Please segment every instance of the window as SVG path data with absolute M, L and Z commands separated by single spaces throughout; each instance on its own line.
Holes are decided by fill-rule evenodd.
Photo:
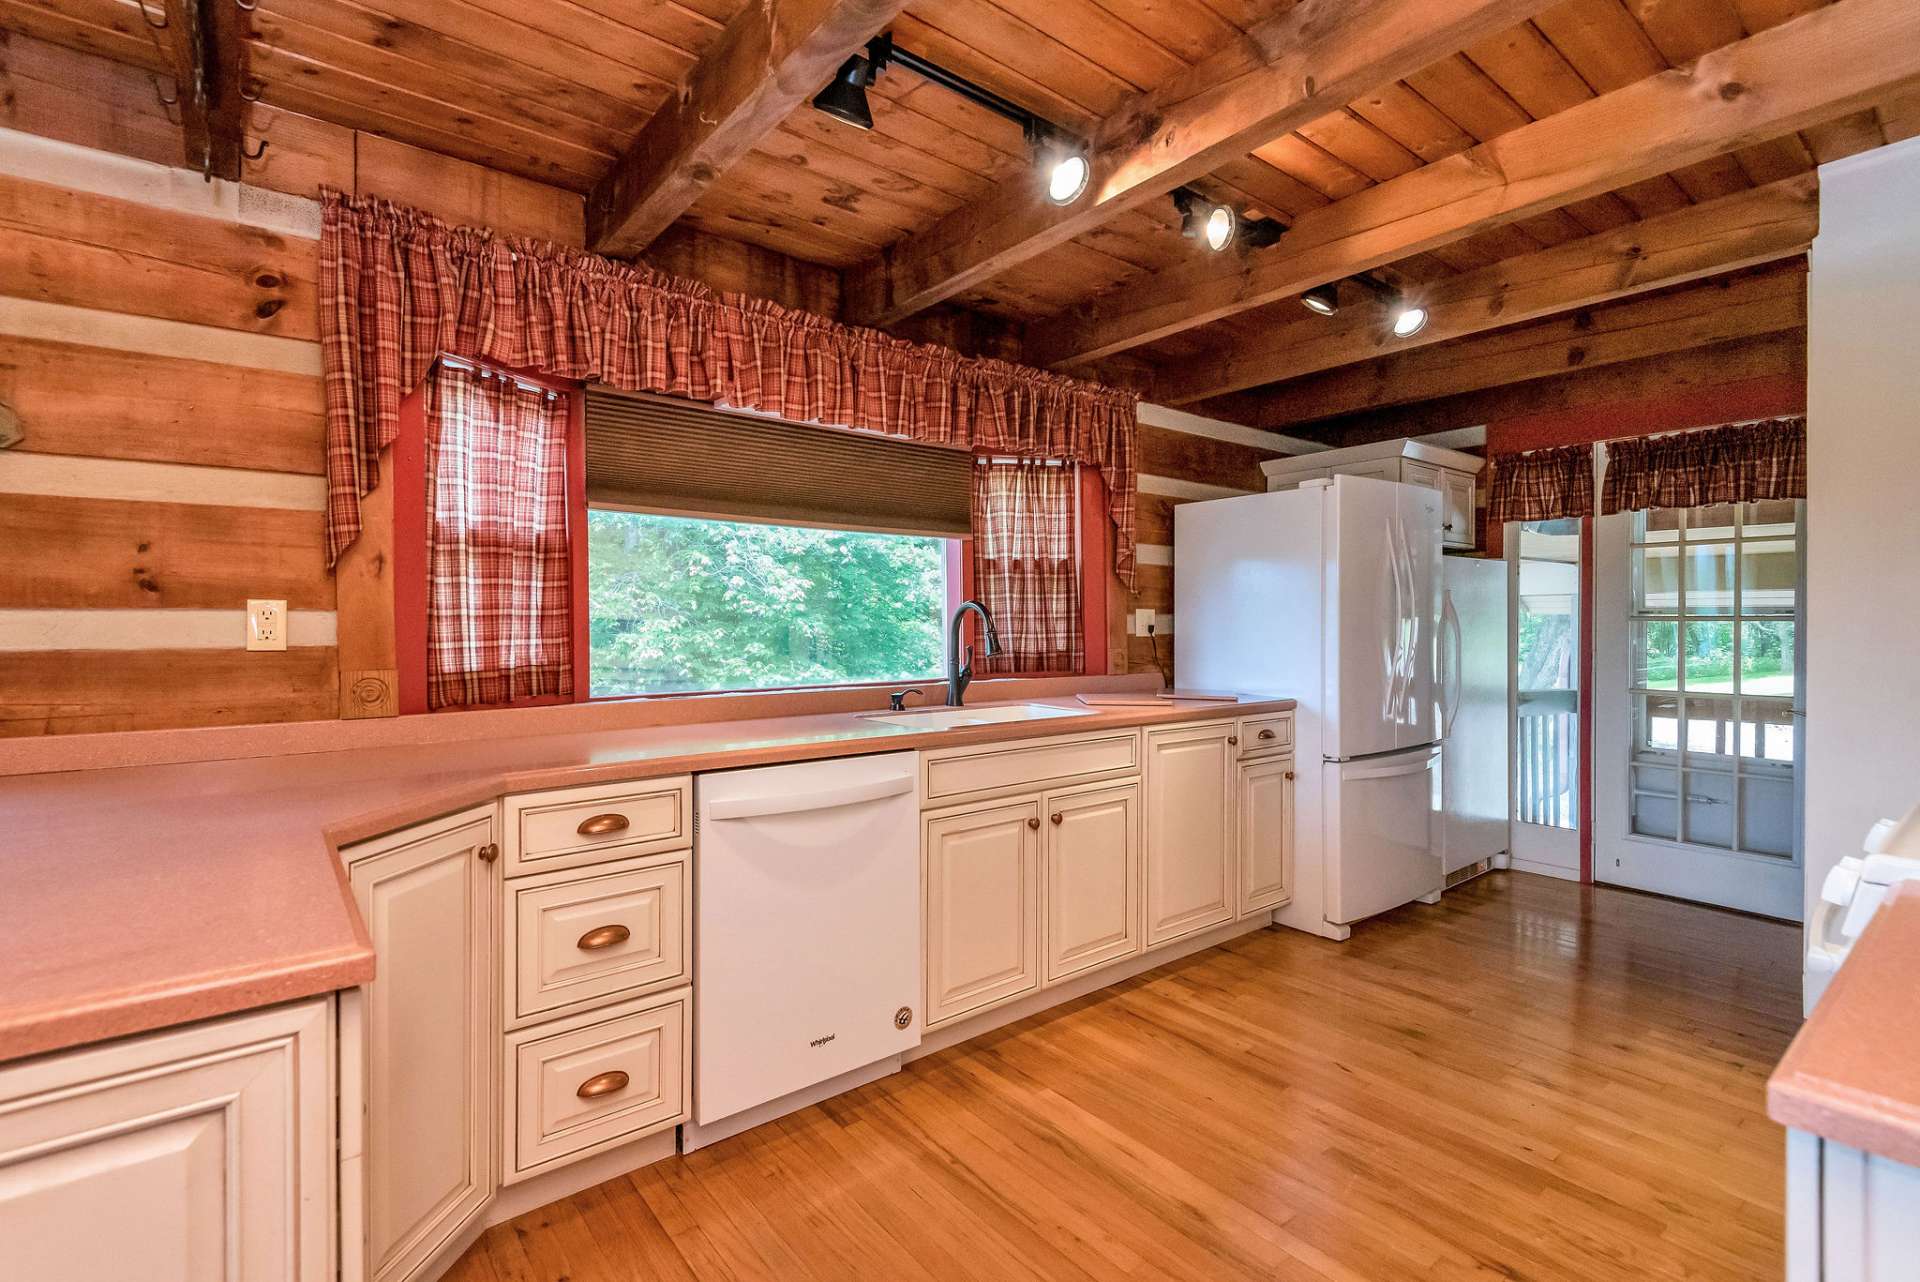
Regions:
M 592 696 L 605 696 L 936 679 L 943 668 L 949 539 L 872 533 L 595 509 L 589 512 L 588 582 Z
M 1520 822 L 1571 830 L 1578 824 L 1579 748 L 1578 687 L 1581 520 L 1574 518 L 1520 523 L 1516 542 L 1515 639 L 1515 816 Z
M 1800 749 L 1793 715 L 1798 676 L 1798 620 L 1801 603 L 1801 504 L 1791 499 L 1746 504 L 1644 511 L 1634 515 L 1630 609 L 1631 829 L 1635 834 L 1789 859 L 1792 855 L 1794 780 Z

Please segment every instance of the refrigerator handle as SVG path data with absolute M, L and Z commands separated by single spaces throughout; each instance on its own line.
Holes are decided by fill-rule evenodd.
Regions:
M 1442 654 L 1446 670 L 1443 676 L 1445 697 L 1442 713 L 1441 737 L 1449 736 L 1460 707 L 1464 681 L 1463 662 L 1463 638 L 1460 620 L 1451 593 L 1447 592 L 1443 598 L 1442 622 L 1450 640 L 1450 645 L 1443 645 Z M 1447 661 L 1449 652 L 1452 658 Z

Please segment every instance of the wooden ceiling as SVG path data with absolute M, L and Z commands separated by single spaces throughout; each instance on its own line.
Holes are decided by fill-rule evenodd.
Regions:
M 245 20 L 242 74 L 264 103 L 595 196 L 683 144 L 681 198 L 663 206 L 691 227 L 846 271 L 853 299 L 907 262 L 924 276 L 975 214 L 1030 186 L 1032 167 L 1019 128 L 895 65 L 870 92 L 875 128 L 863 134 L 808 107 L 828 68 L 875 30 L 1088 138 L 1153 128 L 1166 102 L 1202 97 L 1193 70 L 1285 58 L 1262 43 L 1277 26 L 1334 70 L 1344 25 L 1383 45 L 1429 13 L 1482 11 L 1477 33 L 1339 105 L 1315 101 L 1295 125 L 1228 155 L 1213 151 L 1195 186 L 1301 230 L 1243 262 L 1286 262 L 1292 241 L 1352 242 L 1321 230 L 1348 208 L 1388 208 L 1413 174 L 1437 186 L 1477 156 L 1530 157 L 1528 128 L 1721 50 L 1732 68 L 1717 81 L 1730 104 L 1700 107 L 1710 138 L 1670 139 L 1648 120 L 1648 155 L 1685 155 L 1684 163 L 1605 184 L 1635 167 L 1626 157 L 1544 186 L 1568 198 L 1498 197 L 1525 212 L 1472 217 L 1351 252 L 1353 260 L 1411 288 L 1431 287 L 1612 233 L 1632 241 L 1637 225 L 1809 174 L 1816 165 L 1920 132 L 1920 42 L 1890 0 L 1581 0 L 1525 5 L 1433 0 L 1169 0 L 782 0 L 773 34 L 746 32 L 765 8 L 738 0 L 261 0 Z M 1225 350 L 1241 354 L 1303 339 L 1292 283 L 1347 274 L 1313 263 L 1235 284 L 1182 237 L 1164 182 L 1069 237 L 996 258 L 934 296 L 1028 324 L 1038 359 L 1070 366 L 1091 352 L 1121 351 L 1182 376 L 1193 396 L 1245 389 L 1187 376 Z M 0 27 L 162 74 L 179 65 L 161 15 L 226 13 L 235 0 L 98 0 L 0 0 Z M 1796 47 L 1806 102 L 1767 116 L 1773 86 L 1733 103 L 1750 64 L 1734 46 L 1830 7 L 1858 14 L 1858 48 L 1901 43 L 1824 98 L 1822 46 Z M 1189 284 L 1193 297 L 1234 296 L 1200 321 L 1113 318 L 1145 298 L 1176 304 Z M 668 127 L 685 85 L 688 118 L 714 126 L 706 104 L 753 137 L 685 142 L 689 121 Z M 743 86 L 710 85 L 715 69 L 786 88 L 739 108 Z M 1733 268 L 1798 252 L 1791 246 L 1727 263 Z M 1377 357 L 1377 339 L 1354 346 L 1352 360 Z M 1596 135 L 1578 145 L 1604 151 L 1612 139 Z M 1485 13 L 1528 15 L 1490 26 Z

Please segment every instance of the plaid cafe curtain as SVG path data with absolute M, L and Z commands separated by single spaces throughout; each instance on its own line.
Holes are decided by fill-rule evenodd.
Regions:
M 993 617 L 1002 649 L 991 659 L 976 658 L 976 668 L 982 672 L 1077 673 L 1084 667 L 1076 519 L 1076 473 L 1073 467 L 1037 461 L 979 460 L 975 464 L 972 505 L 974 592 Z
M 489 705 L 541 695 L 569 696 L 573 690 L 566 486 L 567 398 L 486 370 L 435 364 L 427 388 L 428 698 L 430 707 Z
M 1592 516 L 1594 511 L 1594 453 L 1592 445 L 1577 445 L 1495 456 L 1490 460 L 1491 470 L 1486 519 L 1491 526 L 1510 521 L 1537 521 Z
M 1805 498 L 1807 486 L 1806 419 L 1797 417 L 1612 442 L 1608 444 L 1602 508 L 1606 514 L 1655 508 L 1686 508 L 1717 504 Z
M 916 343 L 547 242 L 498 236 L 484 228 L 453 226 L 418 210 L 328 191 L 324 199 L 320 259 L 321 331 L 327 411 L 328 559 L 331 564 L 360 534 L 360 500 L 378 484 L 379 453 L 396 436 L 399 404 L 442 351 L 569 379 L 600 380 L 623 390 L 653 392 L 999 456 L 1067 460 L 1098 469 L 1106 483 L 1117 575 L 1134 585 L 1136 394 L 1002 361 L 964 357 L 950 349 Z

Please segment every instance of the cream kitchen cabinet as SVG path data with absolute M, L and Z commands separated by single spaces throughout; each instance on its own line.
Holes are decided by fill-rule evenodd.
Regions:
M 364 1188 L 365 1276 L 376 1282 L 401 1282 L 414 1277 L 485 1208 L 497 1186 L 495 1063 L 499 1033 L 497 915 L 501 896 L 495 811 L 488 805 L 353 848 L 346 852 L 348 879 L 375 948 L 377 973 L 364 992 L 364 1124 L 359 1156 L 342 1151 L 343 1167 L 358 1160 L 361 1170 L 343 1172 L 343 1181 Z
M 1237 722 L 1219 720 L 1148 730 L 1144 754 L 1145 894 L 1145 944 L 1152 948 L 1233 919 L 1236 914 L 1237 824 L 1235 792 L 1239 740 Z
M 1243 918 L 1284 905 L 1292 896 L 1294 760 L 1288 755 L 1243 760 L 1238 765 L 1237 790 L 1239 872 L 1235 914 Z
M 1477 545 L 1477 478 L 1485 462 L 1477 456 L 1404 438 L 1271 460 L 1261 465 L 1270 491 L 1296 488 L 1306 481 L 1340 475 L 1370 477 L 1432 488 L 1442 494 L 1442 546 L 1469 550 Z
M 57 1282 L 320 1282 L 334 1273 L 332 1001 L 318 998 L 29 1060 L 0 1070 L 0 1278 Z
M 924 821 L 922 890 L 924 915 L 925 1028 L 933 1026 L 1038 989 L 1041 981 L 1039 897 L 1040 893 L 1041 801 L 1030 797 L 928 816 Z
M 1048 795 L 1043 801 L 1048 820 L 1043 830 L 1045 980 L 1050 983 L 1138 954 L 1143 946 L 1140 906 L 1141 855 L 1140 786 L 1135 781 L 1121 785 Z

